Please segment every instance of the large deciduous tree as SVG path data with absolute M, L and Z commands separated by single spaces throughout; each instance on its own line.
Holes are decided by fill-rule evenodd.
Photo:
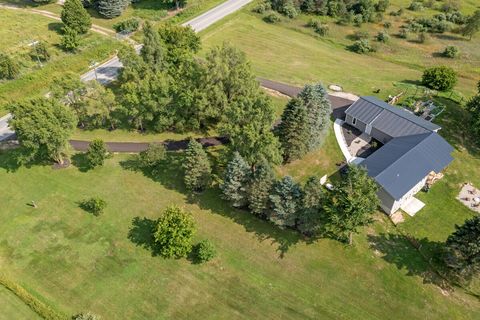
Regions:
M 467 282 L 471 280 L 473 276 L 480 274 L 480 216 L 476 216 L 470 219 L 469 219 L 461 226 L 456 225 L 455 230 L 448 238 L 446 242 L 446 250 L 445 261 L 448 267 L 451 268 L 459 279 Z
M 301 208 L 302 192 L 300 185 L 294 182 L 290 176 L 286 176 L 283 178 L 275 182 L 269 197 L 270 203 L 270 208 L 268 215 L 269 220 L 275 224 L 282 227 L 295 227 L 297 223 L 298 215 Z
M 201 144 L 193 139 L 191 139 L 188 145 L 188 147 L 185 153 L 185 159 L 183 163 L 184 173 L 184 181 L 186 186 L 188 190 L 193 191 L 202 191 L 209 186 L 211 179 L 211 167 L 210 162 L 206 153 Z
M 470 41 L 474 35 L 479 31 L 480 31 L 480 10 L 477 10 L 473 15 L 468 18 L 465 25 L 462 30 L 462 34 L 465 36 L 469 36 Z
M 62 21 L 67 27 L 72 29 L 76 31 L 77 33 L 82 34 L 86 33 L 90 28 L 92 24 L 90 16 L 83 6 L 82 1 L 80 0 L 66 0 L 64 4 L 62 9 L 61 16 Z
M 87 87 L 85 83 L 81 81 L 77 74 L 69 73 L 60 78 L 54 79 L 51 89 L 51 94 L 57 99 L 61 101 L 71 108 L 75 112 L 80 126 L 85 128 L 87 119 L 87 105 L 85 101 L 84 97 L 87 91 Z
M 63 159 L 68 147 L 68 140 L 76 126 L 77 120 L 74 114 L 67 108 L 55 99 L 38 98 L 34 100 L 16 103 L 9 106 L 9 111 L 12 113 L 13 117 L 9 124 L 16 134 L 20 143 L 22 152 L 18 159 L 20 163 L 36 160 L 44 161 L 49 160 L 53 160 L 59 163 L 63 163 Z
M 379 204 L 377 193 L 378 187 L 375 181 L 369 177 L 365 168 L 357 166 L 350 166 L 346 176 L 326 198 L 324 207 L 326 220 L 325 229 L 330 235 L 342 241 L 352 243 L 352 234 L 358 232 L 359 227 L 366 225 L 372 221 L 371 217 Z
M 247 205 L 247 186 L 250 176 L 250 170 L 249 166 L 243 158 L 238 152 L 234 152 L 232 159 L 228 163 L 222 185 L 220 186 L 223 194 L 223 198 L 227 200 L 231 203 L 233 207 L 243 207 Z
M 165 62 L 171 67 L 175 67 L 184 60 L 188 59 L 199 51 L 201 47 L 201 41 L 199 36 L 190 26 L 180 26 L 169 24 L 165 24 L 160 27 L 158 31 L 159 37 L 165 49 L 164 54 Z
M 158 251 L 160 255 L 166 258 L 179 258 L 184 257 L 192 250 L 192 241 L 195 230 L 195 224 L 191 214 L 175 206 L 169 206 L 160 217 L 157 222 L 156 230 L 154 235 L 155 241 L 158 246 Z

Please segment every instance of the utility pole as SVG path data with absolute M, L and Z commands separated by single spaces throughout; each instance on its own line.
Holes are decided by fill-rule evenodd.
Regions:
M 32 41 L 29 45 L 29 46 L 33 46 L 33 47 L 35 54 L 35 55 L 40 66 L 41 67 L 43 67 L 43 63 L 42 65 L 40 58 L 39 60 L 39 57 L 36 45 L 37 45 L 39 41 L 33 40 Z
M 94 61 L 91 61 L 90 64 L 90 68 L 93 68 L 95 76 L 96 81 L 98 81 L 97 70 L 98 62 Z

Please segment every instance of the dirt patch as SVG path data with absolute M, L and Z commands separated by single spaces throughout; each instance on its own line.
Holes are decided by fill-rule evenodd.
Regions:
M 56 163 L 52 165 L 52 169 L 56 170 L 68 168 L 69 167 L 71 163 L 70 159 L 65 158 L 62 164 L 58 163 Z
M 269 95 L 275 97 L 277 97 L 281 98 L 290 99 L 290 97 L 289 96 L 282 93 L 278 91 L 268 88 L 262 86 L 262 89 Z

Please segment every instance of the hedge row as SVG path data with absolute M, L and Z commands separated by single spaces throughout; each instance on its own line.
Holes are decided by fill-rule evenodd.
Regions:
M 13 293 L 19 298 L 34 311 L 43 318 L 47 320 L 66 320 L 70 318 L 65 315 L 58 312 L 36 298 L 23 288 L 14 282 L 6 278 L 4 275 L 0 274 L 0 285 L 2 285 Z

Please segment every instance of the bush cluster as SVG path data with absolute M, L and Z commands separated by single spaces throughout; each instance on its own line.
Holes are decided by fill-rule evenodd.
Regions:
M 208 240 L 203 240 L 196 245 L 193 250 L 194 255 L 194 259 L 199 263 L 204 263 L 209 261 L 214 258 L 217 254 L 217 252 L 212 242 Z
M 13 79 L 17 77 L 19 73 L 19 67 L 16 61 L 15 61 L 9 56 L 5 54 L 1 53 L 0 54 L 0 80 L 7 79 Z
M 107 205 L 106 201 L 99 197 L 92 197 L 92 198 L 84 200 L 81 202 L 80 207 L 84 210 L 96 216 L 100 215 L 103 212 Z
M 273 11 L 272 11 L 268 13 L 263 17 L 263 20 L 268 23 L 276 23 L 281 21 L 281 18 L 279 14 Z
M 311 19 L 307 24 L 308 27 L 312 28 L 315 32 L 321 36 L 325 36 L 328 34 L 329 30 L 329 26 L 318 21 Z
M 442 54 L 444 57 L 451 58 L 451 59 L 455 58 L 459 55 L 459 51 L 458 47 L 454 46 L 447 46 L 444 50 Z
M 437 67 L 432 67 L 425 70 L 422 77 L 422 83 L 429 88 L 436 90 L 443 91 L 448 91 L 452 89 L 457 82 L 457 77 L 455 71 L 451 67 L 443 66 L 439 66 Z
M 351 51 L 360 54 L 364 54 L 372 52 L 376 51 L 375 50 L 370 44 L 370 42 L 366 39 L 363 39 L 355 41 L 352 45 L 351 45 L 347 48 Z
M 140 20 L 136 18 L 132 18 L 130 19 L 124 20 L 114 24 L 113 27 L 117 32 L 125 32 L 130 33 L 135 31 L 139 29 L 140 24 Z

